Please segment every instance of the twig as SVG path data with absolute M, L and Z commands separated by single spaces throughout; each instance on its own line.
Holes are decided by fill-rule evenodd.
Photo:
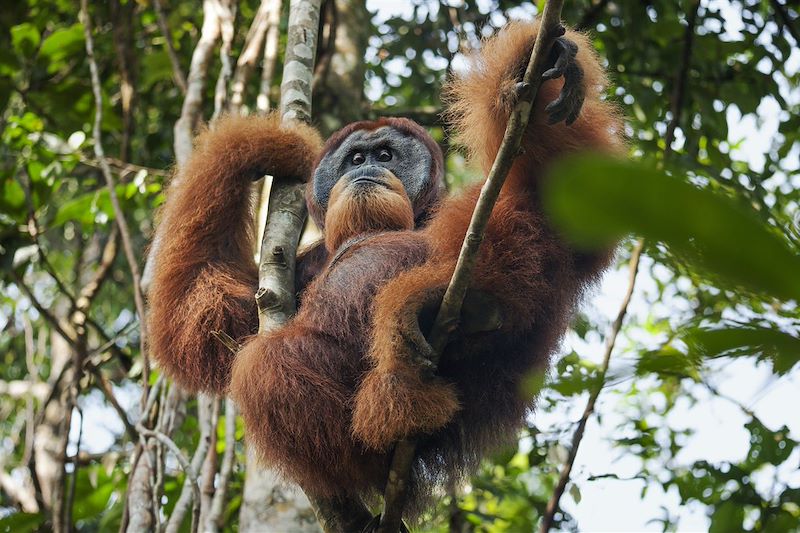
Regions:
M 130 421 L 126 412 L 119 403 L 116 398 L 110 382 L 106 379 L 101 370 L 95 367 L 91 367 L 90 372 L 94 375 L 100 389 L 108 402 L 117 413 L 124 426 L 126 431 L 133 442 L 138 442 L 138 434 L 134 426 Z M 150 394 L 156 394 L 152 390 Z
M 244 102 L 245 88 L 258 60 L 264 49 L 264 41 L 270 22 L 272 0 L 262 0 L 248 31 L 242 51 L 238 58 L 231 85 L 231 94 L 228 108 L 231 114 L 238 115 Z
M 140 323 L 140 352 L 143 362 L 143 398 L 147 397 L 149 385 L 149 361 L 146 349 L 146 343 L 147 337 L 144 311 L 145 307 L 141 287 L 141 278 L 138 265 L 125 215 L 120 205 L 116 192 L 116 184 L 109 165 L 106 159 L 102 143 L 102 133 L 101 128 L 103 107 L 101 83 L 95 58 L 91 22 L 88 12 L 88 0 L 81 0 L 80 18 L 84 28 L 85 46 L 90 69 L 91 80 L 95 103 L 95 113 L 93 131 L 95 155 L 101 167 L 109 193 L 110 199 L 122 240 L 124 252 L 132 275 L 135 305 Z
M 278 55 L 279 27 L 282 4 L 282 0 L 269 0 L 270 8 L 267 33 L 265 38 L 261 78 L 259 93 L 256 100 L 257 111 L 261 114 L 265 114 L 270 110 L 269 94 L 273 79 Z
M 201 487 L 200 516 L 200 523 L 204 530 L 208 515 L 210 511 L 214 493 L 214 483 L 218 466 L 218 461 L 219 457 L 217 451 L 217 427 L 219 419 L 220 399 L 215 397 L 211 399 L 212 406 L 209 424 L 209 443 L 205 457 L 200 471 Z
M 217 0 L 217 11 L 220 23 L 221 44 L 219 51 L 220 61 L 221 65 L 215 89 L 214 98 L 214 110 L 211 119 L 212 123 L 224 112 L 227 104 L 228 96 L 228 84 L 233 72 L 231 61 L 231 53 L 234 34 L 234 22 L 236 10 L 236 4 L 237 0 Z
M 194 130 L 201 117 L 203 97 L 210 64 L 213 57 L 213 49 L 220 35 L 221 25 L 217 12 L 218 8 L 218 0 L 203 0 L 203 7 L 204 18 L 200 38 L 193 53 L 187 83 L 187 88 L 180 116 L 174 127 L 174 148 L 177 166 L 182 168 L 192 151 L 192 141 Z
M 27 285 L 14 268 L 10 271 L 16 285 L 23 291 L 30 301 L 33 306 L 64 340 L 70 343 L 75 341 L 76 335 L 71 325 L 66 321 L 61 320 L 51 313 L 49 309 L 42 305 L 33 293 L 32 289 Z
M 606 338 L 606 343 L 603 359 L 599 371 L 598 385 L 591 393 L 581 418 L 573 434 L 570 450 L 566 461 L 561 470 L 558 482 L 548 503 L 540 527 L 540 533 L 548 533 L 553 525 L 555 514 L 558 510 L 560 500 L 569 481 L 572 468 L 589 419 L 594 412 L 597 399 L 603 388 L 611 357 L 617 338 L 623 324 L 634 289 L 644 241 L 640 238 L 633 251 L 629 263 L 629 270 L 628 287 L 617 315 Z
M 436 366 L 451 332 L 457 323 L 462 304 L 492 210 L 515 158 L 519 151 L 523 135 L 529 121 L 532 107 L 542 81 L 541 77 L 549 51 L 555 40 L 565 32 L 559 18 L 564 0 L 549 0 L 545 6 L 539 31 L 520 88 L 517 101 L 513 109 L 494 163 L 482 188 L 471 219 L 454 271 L 428 339 L 433 349 L 432 363 Z M 405 439 L 397 443 L 390 468 L 384 495 L 384 510 L 378 531 L 382 533 L 394 533 L 399 531 L 407 498 L 410 475 L 415 454 L 416 442 L 411 439 Z
M 692 48 L 694 39 L 696 19 L 700 5 L 700 0 L 695 0 L 692 10 L 688 15 L 686 28 L 684 34 L 684 44 L 682 52 L 681 66 L 676 74 L 671 99 L 671 112 L 672 116 L 667 128 L 664 139 L 665 143 L 665 147 L 662 154 L 666 159 L 672 152 L 672 145 L 675 135 L 675 131 L 679 124 L 681 112 L 683 110 L 689 69 L 690 69 Z
M 220 330 L 215 330 L 210 333 L 216 338 L 234 355 L 238 353 L 242 346 L 234 339 L 225 332 Z
M 127 175 L 143 171 L 150 175 L 161 176 L 165 176 L 170 173 L 165 170 L 136 164 L 123 161 L 119 159 L 107 156 L 107 161 L 109 165 L 115 169 L 123 181 Z M 81 164 L 94 168 L 100 169 L 99 163 L 95 160 L 79 154 Z
M 136 428 L 142 437 L 154 438 L 166 446 L 171 451 L 178 461 L 186 476 L 187 480 L 186 486 L 188 485 L 191 489 L 194 499 L 191 529 L 192 533 L 196 533 L 198 529 L 200 491 L 198 483 L 198 476 L 195 467 L 191 464 L 183 453 L 169 436 L 160 431 L 152 430 L 145 427 L 140 424 Z
M 100 262 L 92 277 L 80 290 L 75 302 L 76 307 L 84 311 L 88 309 L 110 272 L 117 254 L 119 231 L 118 226 L 114 225 L 101 254 Z
M 208 516 L 204 526 L 204 531 L 214 533 L 222 529 L 224 525 L 224 509 L 229 481 L 235 463 L 236 431 L 236 407 L 234 403 L 230 398 L 226 398 L 225 403 L 225 449 L 220 470 L 218 484 L 215 491 Z
M 165 39 L 166 49 L 172 68 L 173 79 L 183 95 L 187 93 L 187 86 L 186 79 L 182 70 L 179 59 L 175 50 L 169 25 L 160 0 L 153 0 L 154 7 L 157 17 L 159 27 Z
M 165 529 L 166 533 L 178 533 L 184 517 L 190 503 L 192 504 L 193 520 L 193 532 L 199 525 L 199 520 L 201 496 L 197 473 L 193 479 L 187 478 Z M 198 420 L 201 432 L 198 444 L 191 461 L 192 472 L 196 473 L 200 470 L 206 457 L 211 440 L 212 422 L 212 398 L 205 395 L 199 395 L 197 399 L 198 411 Z

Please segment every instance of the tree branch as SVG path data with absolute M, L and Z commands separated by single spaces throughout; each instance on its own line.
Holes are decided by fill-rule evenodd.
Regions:
M 190 487 L 194 498 L 191 529 L 191 533 L 196 533 L 198 528 L 200 492 L 198 481 L 197 469 L 188 460 L 172 439 L 161 431 L 151 430 L 139 424 L 136 428 L 143 437 L 154 438 L 166 446 L 171 451 L 178 461 L 186 475 L 187 481 L 185 485 Z
M 195 128 L 201 119 L 203 98 L 208 71 L 213 55 L 213 50 L 221 31 L 221 22 L 218 15 L 219 4 L 218 0 L 203 0 L 203 8 L 204 18 L 200 38 L 193 52 L 187 84 L 187 88 L 180 116 L 174 127 L 174 148 L 177 166 L 182 168 L 192 151 L 192 140 Z M 152 248 L 156 248 L 155 241 Z
M 236 4 L 237 0 L 218 0 L 218 15 L 220 23 L 221 44 L 219 51 L 220 61 L 221 65 L 215 89 L 214 100 L 214 110 L 211 119 L 212 122 L 224 112 L 228 101 L 228 83 L 232 75 L 233 70 L 231 62 L 231 56 L 232 44 L 234 36 L 234 22 L 236 11 Z
M 594 412 L 596 401 L 605 383 L 605 378 L 616 339 L 620 330 L 633 292 L 641 254 L 644 244 L 644 239 L 639 239 L 632 253 L 629 264 L 629 285 L 618 314 L 607 337 L 606 346 L 600 372 L 600 383 L 590 396 L 583 414 L 573 435 L 570 451 L 560 473 L 558 482 L 548 503 L 540 527 L 540 533 L 548 533 L 553 525 L 555 513 L 559 510 L 560 501 L 567 485 L 588 420 Z M 670 105 L 671 117 L 665 136 L 665 143 L 661 165 L 673 152 L 671 145 L 674 140 L 674 134 L 682 115 L 694 36 L 696 19 L 700 1 L 696 0 L 687 18 L 681 62 L 676 73 Z
M 265 114 L 270 110 L 269 94 L 277 61 L 279 35 L 280 37 L 279 27 L 282 4 L 282 0 L 269 0 L 269 5 L 268 27 L 265 39 L 262 66 L 261 79 L 259 91 L 256 101 L 256 105 L 257 109 L 260 114 Z
M 215 400 L 205 395 L 199 395 L 197 399 L 198 411 L 198 420 L 201 432 L 198 444 L 191 461 L 190 469 L 194 474 L 193 478 L 187 478 L 165 529 L 165 533 L 177 533 L 180 529 L 186 511 L 191 503 L 192 506 L 192 531 L 195 532 L 199 526 L 199 522 L 201 495 L 197 472 L 201 469 L 207 454 L 211 440 L 211 432 L 215 430 L 215 424 L 212 428 L 213 409 L 211 403 Z
M 179 58 L 175 50 L 169 25 L 160 0 L 153 0 L 154 7 L 157 17 L 159 27 L 165 39 L 166 49 L 172 68 L 173 79 L 183 95 L 187 94 L 187 82 L 181 67 Z
M 295 313 L 296 307 L 294 283 L 297 247 L 307 214 L 303 183 L 282 180 L 272 182 L 269 200 L 269 209 L 262 242 L 259 269 L 259 288 L 256 295 L 259 311 L 259 332 L 265 333 L 283 325 Z M 284 121 L 298 121 L 311 122 L 311 92 L 321 0 L 291 0 L 286 53 L 284 64 L 284 76 L 282 81 L 280 111 Z M 348 500 L 344 502 L 329 500 L 313 500 L 312 504 L 320 524 L 328 531 L 348 531 L 342 525 L 351 523 L 353 515 L 368 519 L 372 516 L 359 500 Z M 366 523 L 360 521 L 361 528 Z
M 236 459 L 235 449 L 236 445 L 236 422 L 237 410 L 235 404 L 230 398 L 225 398 L 225 449 L 219 475 L 219 481 L 214 494 L 209 513 L 203 529 L 209 533 L 215 533 L 224 527 L 224 509 L 229 481 Z
M 239 56 L 233 76 L 231 86 L 231 95 L 228 108 L 231 114 L 238 115 L 244 102 L 244 95 L 247 84 L 259 58 L 264 50 L 264 39 L 270 24 L 272 0 L 262 0 L 248 31 L 242 51 Z
M 147 336 L 144 309 L 145 309 L 141 284 L 141 277 L 129 230 L 124 212 L 121 207 L 116 192 L 116 184 L 110 167 L 105 157 L 102 141 L 102 133 L 101 129 L 103 108 L 101 84 L 96 61 L 94 55 L 94 47 L 91 23 L 88 11 L 88 0 L 81 0 L 80 18 L 84 28 L 85 44 L 95 102 L 95 113 L 93 131 L 95 155 L 101 167 L 106 183 L 115 217 L 116 223 L 119 228 L 125 254 L 132 276 L 135 306 L 139 316 L 140 328 L 140 352 L 143 362 L 144 399 L 148 394 L 149 366 L 149 361 L 146 350 Z
M 558 512 L 560 500 L 569 481 L 572 468 L 589 419 L 594 412 L 597 399 L 603 388 L 616 340 L 623 324 L 634 289 L 644 241 L 640 239 L 637 243 L 632 253 L 629 264 L 629 272 L 628 287 L 617 315 L 606 338 L 606 344 L 603 359 L 599 371 L 599 384 L 591 393 L 581 418 L 571 440 L 571 447 L 566 461 L 561 470 L 558 482 L 548 503 L 540 527 L 540 533 L 548 533 L 553 525 L 555 513 Z
M 664 158 L 668 157 L 672 152 L 672 145 L 675 135 L 675 131 L 679 124 L 685 100 L 686 88 L 691 61 L 691 56 L 695 32 L 696 18 L 700 4 L 700 0 L 695 0 L 692 10 L 688 15 L 686 28 L 684 34 L 684 43 L 682 54 L 681 65 L 676 74 L 670 103 L 671 119 L 668 124 L 664 139 L 665 143 L 665 147 L 663 153 Z
M 522 82 L 517 101 L 512 112 L 499 150 L 476 204 L 454 271 L 428 339 L 434 351 L 433 364 L 437 365 L 452 330 L 457 322 L 473 268 L 476 263 L 479 249 L 493 208 L 501 189 L 520 147 L 523 135 L 527 127 L 534 101 L 542 82 L 542 74 L 548 54 L 555 40 L 565 32 L 559 18 L 564 0 L 549 0 L 545 6 L 539 31 Z M 408 487 L 415 454 L 416 442 L 411 439 L 404 439 L 396 444 L 384 495 L 384 512 L 378 529 L 379 533 L 394 533 L 400 530 L 402 518 L 408 495 Z

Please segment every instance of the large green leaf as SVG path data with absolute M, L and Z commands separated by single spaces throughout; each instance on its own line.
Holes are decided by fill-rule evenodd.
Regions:
M 774 371 L 779 374 L 784 374 L 792 369 L 800 359 L 800 338 L 774 328 L 769 328 L 756 325 L 748 325 L 739 327 L 724 327 L 713 329 L 694 329 L 688 332 L 683 338 L 687 343 L 692 351 L 704 357 L 737 356 L 756 356 L 760 359 L 771 361 Z
M 787 242 L 750 212 L 726 197 L 697 187 L 645 165 L 594 156 L 583 156 L 566 160 L 555 167 L 544 188 L 545 204 L 555 223 L 576 244 L 587 247 L 606 245 L 632 232 L 663 243 L 699 267 L 728 283 L 783 299 L 800 299 L 800 256 L 788 247 Z

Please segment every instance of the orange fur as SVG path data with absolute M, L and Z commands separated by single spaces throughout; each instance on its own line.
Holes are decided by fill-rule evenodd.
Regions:
M 228 387 L 232 354 L 212 333 L 220 330 L 237 340 L 255 332 L 257 321 L 254 293 L 257 288 L 257 270 L 252 257 L 254 232 L 252 210 L 252 181 L 268 173 L 278 179 L 309 179 L 321 141 L 318 132 L 299 123 L 289 128 L 281 125 L 279 115 L 265 117 L 226 118 L 217 122 L 214 128 L 199 135 L 191 158 L 176 177 L 168 193 L 159 233 L 161 240 L 155 260 L 154 276 L 148 295 L 149 303 L 148 324 L 151 352 L 164 371 L 189 391 L 209 391 L 222 394 Z
M 584 72 L 586 100 L 580 117 L 572 126 L 547 124 L 543 107 L 560 93 L 562 80 L 545 81 L 535 103 L 533 118 L 523 140 L 524 151 L 516 160 L 489 222 L 470 286 L 500 302 L 503 321 L 499 331 L 453 336 L 432 379 L 420 372 L 418 361 L 428 348 L 414 334 L 421 309 L 444 293 L 479 192 L 479 184 L 438 204 L 442 174 L 441 153 L 421 127 L 403 118 L 352 124 L 330 138 L 321 154 L 334 149 L 355 130 L 389 126 L 421 139 L 434 158 L 423 201 L 409 207 L 407 196 L 385 191 L 360 198 L 342 183 L 333 192 L 327 213 L 309 197 L 309 210 L 325 232 L 326 241 L 310 251 L 298 277 L 313 280 L 305 291 L 298 314 L 283 329 L 248 338 L 235 360 L 210 333 L 219 329 L 240 340 L 255 329 L 255 267 L 251 261 L 250 180 L 264 172 L 307 178 L 318 161 L 319 138 L 310 128 L 281 129 L 276 118 L 226 121 L 200 138 L 196 154 L 169 195 L 164 217 L 164 240 L 151 293 L 152 350 L 167 373 L 192 390 L 224 391 L 228 383 L 245 421 L 249 439 L 262 460 L 278 468 L 314 496 L 361 496 L 383 488 L 393 441 L 413 434 L 419 443 L 410 487 L 417 504 L 435 484 L 459 481 L 489 450 L 512 440 L 533 400 L 519 392 L 524 375 L 546 368 L 587 286 L 595 282 L 611 258 L 611 250 L 589 253 L 571 249 L 551 227 L 538 202 L 538 184 L 551 160 L 582 149 L 619 153 L 623 145 L 616 108 L 601 98 L 607 79 L 587 37 L 571 31 L 566 35 L 580 46 L 577 58 Z M 513 22 L 484 44 L 467 73 L 451 80 L 447 95 L 454 132 L 477 163 L 487 171 L 499 147 L 513 99 L 513 86 L 530 53 L 537 25 Z
M 412 230 L 414 226 L 414 215 L 411 202 L 401 181 L 393 175 L 386 173 L 381 179 L 386 181 L 386 187 L 380 186 L 372 187 L 368 190 L 356 190 L 344 177 L 333 187 L 325 220 L 325 242 L 329 252 L 333 252 L 348 239 L 369 232 L 400 230 Z
M 423 229 L 379 232 L 341 246 L 345 239 L 375 224 L 382 229 L 395 226 L 391 220 L 363 220 L 364 215 L 385 217 L 383 209 L 372 212 L 346 196 L 334 202 L 324 221 L 329 250 L 339 248 L 335 258 L 307 289 L 298 315 L 282 330 L 249 340 L 234 364 L 231 392 L 241 409 L 251 440 L 262 459 L 279 468 L 311 494 L 327 496 L 359 495 L 383 489 L 392 443 L 405 436 L 417 436 L 419 444 L 411 483 L 414 500 L 419 504 L 434 484 L 456 481 L 471 471 L 488 451 L 512 440 L 533 400 L 519 391 L 526 374 L 546 368 L 587 286 L 595 282 L 611 258 L 611 249 L 589 254 L 571 249 L 550 226 L 537 200 L 538 182 L 548 164 L 559 156 L 584 149 L 618 153 L 622 147 L 621 128 L 615 108 L 600 98 L 606 81 L 598 59 L 585 36 L 569 31 L 567 36 L 578 44 L 587 98 L 580 118 L 571 126 L 546 124 L 543 107 L 559 94 L 563 81 L 545 81 L 535 104 L 534 118 L 523 139 L 524 152 L 516 161 L 490 219 L 473 278 L 472 288 L 492 296 L 502 307 L 502 329 L 468 336 L 455 335 L 446 349 L 435 378 L 421 374 L 417 357 L 427 349 L 412 335 L 421 307 L 442 294 L 451 276 L 481 185 L 476 185 L 440 204 Z M 514 22 L 486 43 L 467 74 L 452 80 L 448 93 L 455 133 L 485 170 L 495 157 L 507 121 L 515 78 L 530 53 L 537 25 Z M 333 136 L 326 146 L 330 149 L 359 127 L 359 123 Z

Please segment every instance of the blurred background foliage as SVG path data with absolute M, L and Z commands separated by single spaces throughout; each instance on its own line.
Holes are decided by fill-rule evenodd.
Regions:
M 538 527 L 566 461 L 576 461 L 553 518 L 555 529 L 589 530 L 608 524 L 637 524 L 658 530 L 697 527 L 718 531 L 791 531 L 800 528 L 799 388 L 800 201 L 800 10 L 793 0 L 567 0 L 562 17 L 571 25 L 589 31 L 613 78 L 612 98 L 625 114 L 632 162 L 573 161 L 556 170 L 547 206 L 578 244 L 636 234 L 619 249 L 617 269 L 574 323 L 517 449 L 496 455 L 465 488 L 447 492 L 420 527 L 421 531 L 529 531 Z M 53 492 L 65 487 L 73 528 L 80 531 L 118 530 L 123 517 L 143 375 L 130 271 L 119 248 L 110 199 L 92 149 L 91 126 L 94 110 L 82 29 L 73 0 L 24 0 L 5 4 L 0 13 L 0 262 L 0 530 L 23 531 L 50 527 Z M 454 189 L 476 177 L 442 128 L 440 94 L 448 69 L 465 68 L 463 54 L 510 18 L 534 16 L 537 2 L 474 0 L 387 2 L 324 0 L 314 91 L 314 120 L 326 134 L 350 120 L 381 115 L 407 115 L 427 126 L 448 152 L 449 185 Z M 121 202 L 142 267 L 173 160 L 173 128 L 184 100 L 169 55 L 171 47 L 186 73 L 199 37 L 203 13 L 200 0 L 163 1 L 167 35 L 150 0 L 94 2 L 91 11 L 104 100 L 103 135 Z M 236 530 L 245 470 L 242 429 L 236 428 L 236 464 L 228 489 L 223 529 Z M 185 477 L 176 462 L 166 461 L 160 512 L 169 517 Z M 194 451 L 200 430 L 195 403 L 188 400 L 175 441 L 182 450 Z M 238 57 L 259 2 L 239 1 L 232 55 Z M 74 390 L 64 378 L 77 343 L 88 356 Z M 612 321 L 628 287 L 634 292 L 618 335 Z M 245 111 L 254 111 L 260 80 L 255 75 L 248 84 Z M 576 458 L 569 453 L 581 418 L 587 431 Z M 278 58 L 283 56 L 288 5 L 281 10 Z M 226 424 L 219 416 L 215 452 L 224 454 Z M 642 259 L 633 263 L 636 285 L 628 285 L 631 251 L 642 246 Z M 281 60 L 265 94 L 277 102 Z M 204 117 L 211 117 L 215 83 L 206 84 Z M 721 413 L 724 432 L 709 435 L 706 422 Z M 582 417 L 588 399 L 600 397 L 593 411 Z M 214 55 L 209 71 L 214 79 L 222 61 Z M 68 410 L 70 390 L 80 391 L 75 408 Z

